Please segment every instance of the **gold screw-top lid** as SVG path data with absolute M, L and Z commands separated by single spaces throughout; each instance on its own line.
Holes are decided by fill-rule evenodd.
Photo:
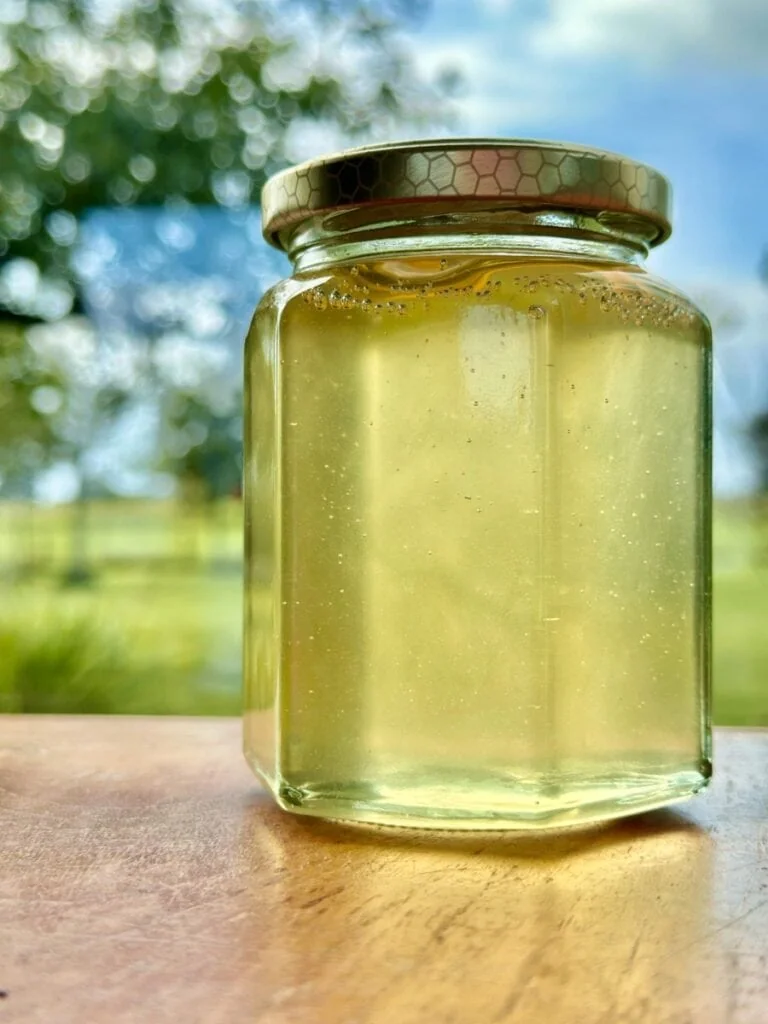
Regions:
M 458 199 L 487 206 L 495 200 L 518 208 L 571 210 L 585 213 L 630 215 L 647 225 L 647 241 L 654 246 L 670 236 L 670 185 L 666 178 L 651 167 L 610 152 L 570 144 L 530 140 L 461 138 L 398 143 L 352 149 L 289 168 L 268 179 L 262 193 L 263 231 L 267 240 L 282 249 L 281 234 L 315 214 L 350 208 L 400 206 L 414 202 L 434 204 L 435 213 L 448 212 Z

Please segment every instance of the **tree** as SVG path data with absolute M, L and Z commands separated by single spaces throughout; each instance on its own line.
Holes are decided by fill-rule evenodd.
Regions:
M 61 0 L 8 0 L 0 33 L 0 58 L 5 66 L 0 92 L 0 115 L 4 123 L 4 143 L 0 150 L 0 257 L 31 260 L 61 303 L 62 293 L 74 301 L 78 280 L 71 254 L 77 240 L 78 216 L 87 208 L 138 203 L 156 205 L 174 201 L 235 207 L 255 201 L 265 178 L 295 156 L 301 131 L 324 129 L 329 142 L 366 134 L 375 123 L 378 135 L 387 135 L 405 116 L 417 123 L 435 109 L 436 91 L 418 80 L 398 38 L 396 4 L 366 0 L 333 3 L 281 0 L 135 0 L 120 4 Z M 25 304 L 9 295 L 9 305 Z
M 768 492 L 768 412 L 761 414 L 754 418 L 749 427 L 749 435 L 758 464 L 758 482 L 761 491 Z
M 97 207 L 215 205 L 235 210 L 255 202 L 266 177 L 299 154 L 303 136 L 323 134 L 322 149 L 372 132 L 385 137 L 405 122 L 421 124 L 436 111 L 439 88 L 420 80 L 401 41 L 397 24 L 408 10 L 418 12 L 424 3 L 387 0 L 129 0 L 119 3 L 78 0 L 5 0 L 0 31 L 0 122 L 4 134 L 0 165 L 0 308 L 50 321 L 83 309 L 83 260 L 76 247 L 84 213 Z M 63 372 L 61 380 L 70 393 L 49 416 L 45 444 L 61 451 L 82 471 L 93 436 L 131 403 L 130 389 Z M 169 418 L 160 438 L 182 434 L 197 440 L 175 459 L 166 452 L 166 463 L 183 475 L 205 473 L 211 493 L 221 487 L 215 454 L 226 440 L 232 450 L 231 422 L 238 410 L 205 409 L 207 391 L 200 389 L 164 403 Z M 151 343 L 145 351 L 144 374 L 158 391 L 160 384 Z
M 754 417 L 748 428 L 748 435 L 757 463 L 758 484 L 761 492 L 768 493 L 768 409 Z M 763 252 L 759 267 L 759 273 L 762 281 L 768 288 L 768 247 Z
M 0 491 L 15 497 L 30 497 L 32 490 L 34 473 L 46 467 L 56 440 L 49 413 L 58 404 L 60 394 L 59 381 L 56 375 L 39 365 L 26 339 L 24 318 L 5 318 L 0 321 Z
M 54 462 L 69 469 L 76 489 L 70 522 L 70 564 L 65 574 L 65 581 L 73 584 L 88 583 L 92 576 L 88 554 L 88 502 L 97 489 L 97 478 L 89 459 L 95 444 L 102 440 L 116 422 L 132 396 L 125 360 L 117 360 L 98 353 L 98 340 L 91 324 L 82 317 L 69 317 L 62 325 L 35 325 L 27 330 L 28 348 L 33 354 L 35 368 L 48 376 L 53 383 L 44 389 L 45 413 L 51 437 L 47 447 L 47 463 Z

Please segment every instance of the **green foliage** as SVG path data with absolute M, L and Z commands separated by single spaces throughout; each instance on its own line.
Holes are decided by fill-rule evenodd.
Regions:
M 239 490 L 242 474 L 242 440 L 240 403 L 231 414 L 217 414 L 197 395 L 179 391 L 169 396 L 165 427 L 166 437 L 162 446 L 166 454 L 162 464 L 180 481 L 184 493 L 190 498 L 211 502 L 234 494 Z M 174 441 L 181 441 L 181 447 L 168 441 L 169 432 Z
M 24 495 L 29 489 L 31 473 L 44 467 L 49 461 L 56 440 L 50 417 L 45 410 L 61 400 L 61 384 L 56 375 L 38 364 L 28 343 L 22 326 L 12 321 L 0 321 L 0 487 L 9 492 Z
M 768 409 L 754 417 L 747 427 L 747 438 L 757 462 L 758 478 L 760 489 L 763 493 L 768 493 Z M 763 284 L 768 288 L 768 247 L 762 253 L 758 269 L 759 276 Z
M 0 700 L 5 705 L 4 710 L 31 713 L 51 713 L 72 712 L 113 713 L 131 708 L 131 682 L 126 652 L 119 641 L 92 621 L 74 618 L 45 624 L 44 628 L 30 628 L 29 624 L 5 624 L 0 631 Z
M 717 724 L 732 725 L 768 726 L 768 639 L 765 632 L 765 624 L 768 619 L 768 567 L 759 571 L 735 576 L 725 575 L 717 579 L 715 600 L 714 649 L 714 716 Z
M 35 479 L 41 471 L 58 462 L 68 464 L 78 476 L 81 496 L 88 497 L 93 487 L 82 465 L 87 448 L 114 425 L 129 402 L 131 390 L 122 383 L 120 369 L 99 358 L 98 341 L 88 321 L 74 317 L 55 327 L 37 325 L 30 327 L 18 318 L 4 317 L 0 310 L 0 497 L 27 498 L 33 494 Z
M 717 724 L 768 726 L 768 633 L 765 626 L 768 621 L 768 503 L 764 497 L 740 502 L 720 503 L 715 514 L 714 549 L 715 576 L 714 583 L 714 629 L 713 644 L 714 666 L 714 713 Z
M 121 0 L 9 0 L 0 19 L 0 243 L 0 309 L 53 321 L 81 307 L 75 254 L 80 214 L 90 208 L 108 206 L 212 204 L 235 207 L 256 203 L 262 184 L 271 173 L 295 157 L 296 134 L 314 125 L 330 146 L 373 130 L 382 138 L 404 123 L 424 124 L 438 107 L 438 88 L 419 80 L 397 32 L 406 9 L 419 9 L 421 0 Z M 84 497 L 97 489 L 88 476 L 88 453 L 95 440 L 108 434 L 126 404 L 160 398 L 161 442 L 173 440 L 161 461 L 182 479 L 186 491 L 214 498 L 231 490 L 238 476 L 239 442 L 233 427 L 240 415 L 236 401 L 224 415 L 204 389 L 176 395 L 174 382 L 160 379 L 152 360 L 153 338 L 147 345 L 131 388 L 98 375 L 106 355 L 93 344 L 90 362 L 61 361 L 54 367 L 41 349 L 24 379 L 11 378 L 18 431 L 0 419 L 2 458 L 15 449 L 28 494 L 34 474 L 55 458 L 75 468 Z M 33 399 L 43 374 L 55 373 L 62 402 L 57 410 L 37 415 Z M 12 447 L 21 429 L 31 444 Z
M 80 587 L 63 587 L 61 579 L 70 563 L 69 542 L 71 507 L 44 507 L 7 501 L 0 510 L 0 711 L 169 714 L 236 714 L 239 710 L 241 604 L 241 509 L 233 500 L 197 510 L 177 501 L 142 502 L 99 500 L 89 503 L 89 550 L 92 579 Z
M 0 50 L 5 67 L 0 85 L 0 122 L 5 140 L 0 150 L 0 244 L 9 256 L 30 258 L 49 278 L 74 285 L 70 254 L 77 237 L 76 215 L 88 207 L 178 201 L 202 204 L 242 205 L 255 200 L 265 178 L 291 158 L 291 132 L 304 122 L 325 124 L 329 135 L 353 137 L 375 126 L 383 136 L 401 119 L 422 123 L 436 105 L 436 92 L 418 79 L 399 42 L 396 14 L 387 3 L 357 0 L 342 4 L 257 0 L 135 0 L 119 4 L 65 0 L 13 0 L 0 26 Z
M 748 436 L 753 448 L 757 461 L 760 486 L 762 491 L 768 492 L 768 411 L 755 417 L 748 428 Z
M 186 662 L 169 672 L 169 666 L 136 643 L 137 637 L 130 637 L 91 618 L 60 611 L 45 621 L 32 624 L 29 620 L 6 622 L 0 629 L 0 712 L 100 714 L 124 713 L 145 714 L 233 714 L 240 708 L 237 693 L 198 688 L 190 679 L 203 665 Z

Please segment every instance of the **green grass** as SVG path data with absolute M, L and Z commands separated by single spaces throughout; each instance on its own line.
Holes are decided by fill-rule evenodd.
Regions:
M 32 710 L 108 710 L 137 713 L 225 714 L 239 711 L 240 647 L 240 575 L 235 571 L 220 575 L 193 568 L 171 571 L 141 565 L 101 571 L 91 585 L 69 589 L 52 579 L 16 583 L 10 614 L 4 615 L 0 633 L 0 652 L 16 649 L 16 656 L 0 654 L 0 709 L 13 710 L 15 691 L 21 699 L 28 687 L 46 692 L 45 678 L 61 681 L 48 687 L 49 705 L 40 702 Z M 77 678 L 83 673 L 90 680 L 93 707 L 89 707 Z M 94 664 L 102 666 L 98 674 L 89 669 Z M 47 676 L 38 666 L 48 662 Z M 78 637 L 81 659 L 76 659 Z M 66 679 L 71 679 L 71 692 L 67 690 Z
M 14 711 L 236 714 L 239 710 L 241 602 L 240 548 L 241 508 L 237 502 L 224 503 L 209 513 L 193 513 L 170 502 L 123 502 L 96 502 L 90 510 L 89 559 L 94 578 L 86 585 L 64 586 L 69 562 L 68 511 L 8 504 L 0 506 L 0 711 Z M 715 718 L 721 724 L 768 725 L 768 502 L 719 505 L 715 516 L 714 657 Z
M 714 592 L 713 679 L 715 720 L 721 724 L 768 725 L 768 500 L 748 503 L 720 504 L 716 510 L 714 537 Z
M 67 514 L 57 509 L 34 509 L 31 524 L 28 509 L 4 507 L 4 537 L 15 536 L 18 546 L 0 562 L 5 571 L 0 588 L 0 710 L 73 711 L 111 711 L 131 713 L 234 714 L 240 710 L 241 618 L 240 508 L 234 501 L 207 514 L 192 515 L 169 502 L 102 502 L 90 509 L 89 561 L 92 577 L 85 585 L 65 585 L 69 563 Z

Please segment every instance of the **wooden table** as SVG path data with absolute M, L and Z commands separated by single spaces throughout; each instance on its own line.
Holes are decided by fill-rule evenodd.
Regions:
M 710 792 L 678 810 L 657 812 L 611 826 L 546 834 L 430 833 L 343 826 L 288 816 L 276 809 L 248 772 L 239 753 L 239 722 L 227 720 L 7 717 L 0 721 L 0 1024 L 194 1024 L 529 1024 L 704 1024 L 768 1022 L 768 732 L 721 731 L 717 738 L 717 778 Z

